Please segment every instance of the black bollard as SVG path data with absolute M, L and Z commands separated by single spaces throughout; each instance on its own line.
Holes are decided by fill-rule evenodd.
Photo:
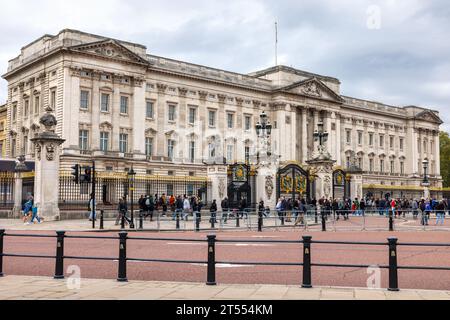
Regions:
M 57 244 L 56 253 L 55 268 L 55 272 L 54 279 L 64 279 L 64 243 L 65 231 L 57 231 Z
M 211 225 L 211 229 L 215 229 L 215 220 L 216 218 L 214 214 L 211 214 L 211 218 L 210 221 Z
M 398 284 L 398 274 L 397 253 L 397 245 L 398 239 L 396 238 L 388 238 L 389 244 L 389 287 L 388 291 L 399 291 Z
M 200 232 L 200 219 L 201 219 L 199 214 L 197 212 L 196 217 L 196 225 L 195 229 L 196 227 L 196 232 Z
M 236 218 L 236 228 L 239 228 L 240 226 L 240 217 L 239 213 L 237 213 Z
M 389 231 L 392 231 L 390 232 L 394 231 L 394 221 L 392 212 L 390 212 L 389 217 Z
M 140 212 L 139 223 L 139 229 L 142 230 L 143 230 L 143 229 L 144 213 L 142 212 Z
M 281 226 L 284 226 L 285 224 L 285 214 L 283 211 L 281 218 Z
M 304 236 L 303 239 L 303 281 L 302 288 L 312 288 L 311 277 L 311 243 L 312 237 L 310 236 Z
M 206 285 L 210 286 L 214 286 L 218 283 L 216 283 L 215 267 L 216 269 L 215 250 L 216 236 L 214 235 L 208 235 L 207 240 L 208 238 L 208 258 L 207 277 L 207 281 Z
M 176 213 L 176 230 L 180 230 L 180 217 L 179 213 Z
M 126 213 L 122 212 L 121 223 L 121 228 L 122 230 L 125 229 L 125 214 Z
M 258 215 L 259 215 L 258 218 L 258 232 L 262 232 L 263 222 L 263 216 L 261 212 L 259 212 Z
M 122 282 L 126 282 L 128 281 L 127 276 L 127 264 L 126 245 L 128 232 L 120 232 L 119 235 L 120 238 L 119 243 L 119 254 L 118 273 L 118 277 L 117 281 Z
M 0 277 L 2 277 L 4 276 L 3 271 L 3 254 L 4 254 L 3 250 L 3 246 L 5 231 L 3 228 L 1 231 L 0 229 Z
M 318 216 L 317 209 L 315 209 L 315 222 L 317 225 L 318 221 Z
M 322 214 L 322 232 L 326 232 L 327 231 L 326 228 L 326 221 L 325 214 Z
M 104 228 L 104 210 L 101 210 L 100 215 L 100 230 L 103 230 Z

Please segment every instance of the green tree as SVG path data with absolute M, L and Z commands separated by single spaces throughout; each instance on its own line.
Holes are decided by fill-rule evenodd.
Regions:
M 441 172 L 441 177 L 442 175 L 444 181 L 443 182 L 444 187 L 450 187 L 450 138 L 449 133 L 441 131 L 440 134 L 440 150 Z

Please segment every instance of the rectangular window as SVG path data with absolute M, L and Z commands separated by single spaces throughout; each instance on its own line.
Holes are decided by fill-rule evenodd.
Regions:
M 153 138 L 147 137 L 146 136 L 145 144 L 146 152 L 146 156 L 148 157 L 152 157 L 153 155 Z
M 380 135 L 380 148 L 383 148 L 384 146 L 384 135 Z
M 390 149 L 394 149 L 394 137 L 392 136 L 391 135 L 389 139 Z
M 23 138 L 23 153 L 26 155 L 28 152 L 28 136 L 25 135 Z
M 174 144 L 175 144 L 174 140 L 168 140 L 168 150 L 167 154 L 170 161 L 173 161 L 174 155 Z
M 196 118 L 196 108 L 189 108 L 189 124 L 195 124 Z
M 15 105 L 17 104 L 13 105 L 12 112 L 12 120 L 15 121 L 16 121 L 17 117 L 17 105 Z
M 214 111 L 209 111 L 209 126 L 211 127 L 215 127 L 216 123 L 216 112 Z
M 374 161 L 373 159 L 369 159 L 369 171 L 372 172 L 374 171 Z
M 371 148 L 374 144 L 374 137 L 373 133 L 369 133 L 369 146 L 371 146 Z
M 384 173 L 384 160 L 380 160 L 380 172 L 383 173 Z
M 24 117 L 27 118 L 29 114 L 29 100 L 25 100 L 24 105 Z
M 187 196 L 192 197 L 194 194 L 194 185 L 190 184 L 188 184 L 187 187 Z
M 89 107 L 89 91 L 86 91 L 82 90 L 80 94 L 80 109 L 87 110 Z
M 358 158 L 358 167 L 361 169 L 363 169 L 363 160 L 360 156 L 360 158 Z
M 215 147 L 215 143 L 210 143 L 208 147 L 209 153 L 209 157 L 210 159 L 215 158 L 216 153 L 215 150 L 216 152 Z
M 400 146 L 400 150 L 403 151 L 404 149 L 404 139 L 402 138 L 400 138 L 399 142 Z
M 150 101 L 147 101 L 146 104 L 146 118 L 153 119 L 154 117 L 154 103 Z
M 227 145 L 227 161 L 228 163 L 232 163 L 234 159 L 234 146 L 232 145 Z
M 88 134 L 89 134 L 87 130 L 80 130 L 79 133 L 79 146 L 80 150 L 84 151 L 88 150 Z
M 109 148 L 109 132 L 100 132 L 100 150 L 104 152 L 107 152 Z
M 233 129 L 234 125 L 234 115 L 229 113 L 227 115 L 227 121 L 228 129 Z
M 13 159 L 16 155 L 16 140 L 14 137 L 11 141 L 11 155 Z
M 404 166 L 404 162 L 400 162 L 400 173 L 403 175 L 405 173 Z
M 51 92 L 50 105 L 53 110 L 55 110 L 56 104 L 56 90 L 52 89 L 54 90 L 51 90 Z
M 121 100 L 120 107 L 120 113 L 123 114 L 128 114 L 128 106 L 129 98 L 124 96 L 121 96 L 120 102 Z
M 245 116 L 245 131 L 250 131 L 251 129 L 251 117 L 249 116 Z
M 189 146 L 189 159 L 191 163 L 194 163 L 195 161 L 195 141 L 190 141 Z
M 346 143 L 349 144 L 351 143 L 351 132 L 350 130 L 346 130 Z
M 123 133 L 119 135 L 119 148 L 120 153 L 127 153 L 128 151 L 128 134 L 123 134 Z
M 35 115 L 39 115 L 40 111 L 40 97 L 38 96 L 36 97 L 35 98 L 34 107 L 34 111 Z
M 390 163 L 390 173 L 393 174 L 395 170 L 395 163 L 396 162 L 392 161 Z
M 363 143 L 363 132 L 359 131 L 358 134 L 358 145 L 362 145 Z
M 245 162 L 248 163 L 250 162 L 250 147 L 246 146 L 248 147 L 245 147 Z
M 169 105 L 168 116 L 168 120 L 171 121 L 175 121 L 176 117 L 176 106 L 174 105 Z
M 110 100 L 110 95 L 108 94 L 102 93 L 101 96 L 101 111 L 104 112 L 109 112 Z
M 174 185 L 172 184 L 167 184 L 166 191 L 167 191 L 167 195 L 169 196 L 174 195 Z
M 346 157 L 346 167 L 349 168 L 350 168 L 350 157 L 348 157 L 350 156 Z

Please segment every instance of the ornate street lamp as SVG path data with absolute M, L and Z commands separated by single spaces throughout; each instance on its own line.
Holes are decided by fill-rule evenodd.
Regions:
M 130 199 L 131 205 L 130 203 L 131 211 L 131 217 L 130 228 L 133 229 L 135 228 L 134 221 L 134 185 L 136 173 L 133 169 L 133 164 L 130 171 L 128 171 L 127 176 L 129 182 L 130 190 Z
M 423 184 L 429 184 L 428 173 L 428 169 L 429 163 L 428 159 L 426 159 L 422 162 L 423 166 L 424 172 Z
M 422 162 L 424 173 L 424 175 L 422 185 L 424 188 L 424 197 L 425 199 L 429 199 L 430 197 L 430 193 L 429 189 L 430 183 L 428 177 L 428 169 L 429 163 L 428 159 L 424 159 L 424 161 Z
M 260 138 L 264 139 L 264 143 L 267 147 L 267 155 L 269 158 L 272 154 L 270 151 L 270 142 L 269 140 L 272 133 L 272 125 L 268 119 L 268 117 L 264 110 L 260 116 L 260 120 L 256 125 L 255 127 L 258 138 Z M 258 154 L 258 159 L 259 157 L 259 152 Z

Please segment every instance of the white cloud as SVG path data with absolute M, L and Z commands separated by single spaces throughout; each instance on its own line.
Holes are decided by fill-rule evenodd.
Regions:
M 19 0 L 15 1 L 2 1 L 0 13 L 0 69 L 5 73 L 8 60 L 17 56 L 21 47 L 46 33 L 54 34 L 66 27 L 145 44 L 151 53 L 244 73 L 271 66 L 274 62 L 274 21 L 279 22 L 279 61 L 284 64 L 306 70 L 336 77 L 342 81 L 343 94 L 398 105 L 416 104 L 440 110 L 446 123 L 450 123 L 448 113 L 450 73 L 450 43 L 447 38 L 450 27 L 450 8 L 445 0 L 424 1 L 418 0 L 302 0 L 263 1 L 253 0 L 210 1 L 206 0 L 189 1 L 89 0 L 68 1 L 50 0 Z M 368 30 L 367 25 L 367 8 L 371 5 L 380 6 L 381 28 L 377 30 Z M 0 101 L 6 100 L 6 83 L 2 80 L 0 84 Z

